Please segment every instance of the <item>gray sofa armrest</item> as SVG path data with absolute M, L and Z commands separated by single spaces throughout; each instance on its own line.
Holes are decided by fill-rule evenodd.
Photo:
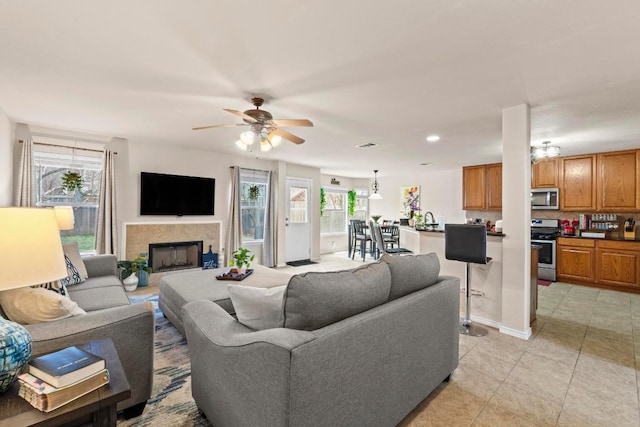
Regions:
M 97 339 L 112 338 L 131 387 L 131 398 L 117 404 L 119 410 L 144 402 L 150 397 L 153 377 L 153 358 L 155 319 L 153 307 L 150 303 L 140 303 L 90 312 L 84 315 L 63 319 L 53 322 L 25 325 L 32 338 L 32 350 L 33 356 L 44 354 L 70 346 L 84 343 Z
M 117 265 L 117 259 L 115 255 L 109 254 L 105 254 L 101 255 L 94 255 L 83 257 L 82 258 L 90 278 L 95 277 L 112 275 L 119 277 Z
M 188 303 L 181 309 L 188 344 L 191 364 L 192 394 L 196 403 L 206 414 L 211 424 L 233 426 L 248 425 L 277 426 L 288 416 L 290 369 L 293 349 L 313 340 L 315 336 L 314 332 L 290 330 L 280 328 L 269 330 L 253 331 L 240 324 L 223 309 L 211 301 L 201 300 Z

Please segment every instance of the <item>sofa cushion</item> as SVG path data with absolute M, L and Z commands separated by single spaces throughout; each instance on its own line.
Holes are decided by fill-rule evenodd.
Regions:
M 293 276 L 290 280 L 285 293 L 284 312 L 285 317 L 284 327 L 292 329 L 309 330 L 314 330 L 367 310 L 388 301 L 391 282 L 391 275 L 388 267 L 385 263 L 377 262 L 353 270 L 333 272 L 311 272 Z
M 34 288 L 28 287 L 0 292 L 0 302 L 7 317 L 13 321 L 22 324 L 31 324 L 57 320 L 78 315 L 87 314 L 76 303 L 67 297 L 43 288 Z
M 439 260 L 436 253 L 429 253 L 429 254 L 394 256 L 384 255 L 381 260 L 388 265 L 391 273 L 391 288 L 388 300 L 392 300 L 429 286 L 435 284 L 438 279 L 440 268 Z
M 122 286 L 110 286 L 90 288 L 86 288 L 82 285 L 69 288 L 69 296 L 74 301 L 83 309 L 88 312 L 131 304 Z
M 286 286 L 281 286 L 270 288 L 261 288 L 238 285 L 228 285 L 227 290 L 230 296 L 238 321 L 251 329 L 258 330 L 268 329 L 282 327 L 284 322 L 283 305 Z

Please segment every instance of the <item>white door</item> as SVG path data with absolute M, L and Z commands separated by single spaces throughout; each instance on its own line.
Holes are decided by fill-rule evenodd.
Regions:
M 311 189 L 311 181 L 307 180 L 291 178 L 287 178 L 286 191 L 287 202 L 286 205 L 285 218 L 286 236 L 285 241 L 286 247 L 285 254 L 286 262 L 296 261 L 310 259 L 311 241 L 310 207 Z

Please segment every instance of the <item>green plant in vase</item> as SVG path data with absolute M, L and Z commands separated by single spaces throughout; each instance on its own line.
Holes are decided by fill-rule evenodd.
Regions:
M 242 247 L 238 247 L 238 249 L 232 253 L 231 258 L 232 258 L 229 262 L 229 266 L 232 267 L 232 273 L 235 268 L 235 272 L 239 274 L 243 274 L 250 265 L 251 262 L 255 260 L 255 255 L 251 254 L 250 250 Z
M 381 215 L 372 215 L 371 217 L 375 223 L 379 223 L 378 222 L 381 217 Z
M 132 260 L 126 260 L 118 261 L 117 265 L 121 272 L 121 279 L 126 291 L 131 291 L 135 290 L 138 284 L 138 276 L 135 274 L 140 271 L 143 271 L 149 274 L 153 271 L 147 264 L 147 259 L 139 257 Z

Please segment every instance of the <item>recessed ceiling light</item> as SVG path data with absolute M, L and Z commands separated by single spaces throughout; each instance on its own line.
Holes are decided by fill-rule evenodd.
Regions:
M 432 163 L 426 162 L 424 162 L 419 164 L 422 166 L 432 166 Z
M 425 139 L 429 142 L 435 142 L 440 140 L 440 136 L 436 135 L 430 135 Z

